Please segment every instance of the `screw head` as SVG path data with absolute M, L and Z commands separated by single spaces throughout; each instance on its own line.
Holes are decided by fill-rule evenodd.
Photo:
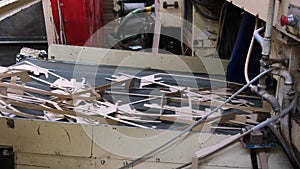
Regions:
M 100 163 L 102 165 L 104 165 L 106 161 L 105 160 L 101 160 Z
M 128 161 L 124 161 L 123 164 L 123 166 L 126 166 L 130 163 Z
M 5 156 L 9 156 L 10 154 L 9 150 L 5 149 L 2 151 L 2 154 Z

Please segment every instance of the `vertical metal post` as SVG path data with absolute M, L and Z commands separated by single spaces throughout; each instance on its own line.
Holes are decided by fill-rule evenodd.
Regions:
M 161 26 L 160 9 L 160 0 L 155 0 L 155 15 L 156 13 L 155 24 L 153 40 L 152 49 L 152 53 L 158 53 L 159 48 L 160 34 L 161 30 Z

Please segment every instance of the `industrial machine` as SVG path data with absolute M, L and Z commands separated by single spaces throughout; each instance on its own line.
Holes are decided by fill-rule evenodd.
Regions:
M 65 19 L 69 1 L 57 1 L 43 0 L 43 4 L 49 48 L 47 52 L 23 48 L 17 58 L 18 62 L 8 67 L 0 67 L 0 129 L 0 165 L 7 169 L 68 168 L 190 168 L 194 169 L 201 168 L 299 168 L 300 154 L 299 84 L 300 2 L 293 0 L 283 1 L 271 0 L 265 1 L 253 0 L 249 1 L 233 0 L 229 1 L 211 0 L 165 0 L 161 1 L 123 0 L 114 2 L 115 19 L 99 29 L 90 28 L 88 33 L 81 37 L 79 46 L 69 45 L 76 31 L 76 27 L 69 28 L 73 23 L 71 17 Z M 98 14 L 90 1 L 86 4 L 89 17 Z M 85 22 L 97 23 L 93 17 Z

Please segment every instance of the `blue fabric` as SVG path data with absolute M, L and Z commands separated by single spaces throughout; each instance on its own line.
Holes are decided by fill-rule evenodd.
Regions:
M 246 84 L 244 83 L 246 83 L 244 76 L 244 68 L 245 62 L 252 37 L 254 29 L 255 23 L 255 17 L 252 15 L 246 12 L 244 12 L 244 13 L 237 38 L 235 44 L 234 48 L 232 52 L 231 56 L 227 69 L 227 74 L 226 79 L 229 81 Z M 257 41 L 255 42 L 252 50 L 251 57 L 249 64 L 248 73 L 249 71 L 249 78 L 250 80 L 259 74 L 260 69 L 260 65 L 259 61 L 261 57 L 261 48 Z

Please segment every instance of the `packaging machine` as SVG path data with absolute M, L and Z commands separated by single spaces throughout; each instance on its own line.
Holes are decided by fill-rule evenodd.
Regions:
M 298 92 L 299 88 L 299 1 L 263 1 L 254 0 L 245 2 L 238 0 L 217 2 L 200 0 L 180 1 L 167 0 L 162 2 L 119 1 L 121 9 L 118 15 L 126 17 L 109 24 L 93 34 L 84 46 L 74 46 L 62 44 L 52 44 L 56 38 L 60 42 L 60 36 L 54 33 L 58 28 L 48 23 L 47 30 L 49 46 L 46 60 L 44 52 L 34 55 L 30 52 L 21 52 L 15 65 L 0 68 L 0 123 L 1 127 L 0 138 L 0 163 L 7 168 L 33 169 L 38 168 L 191 168 L 299 168 L 300 137 Z M 51 21 L 49 1 L 44 3 L 45 21 Z M 236 24 L 251 32 L 246 39 L 242 30 L 235 32 L 236 27 L 232 18 L 238 20 Z M 251 22 L 245 22 L 246 15 Z M 100 36 L 102 42 L 98 44 Z M 147 12 L 140 15 L 141 11 Z

